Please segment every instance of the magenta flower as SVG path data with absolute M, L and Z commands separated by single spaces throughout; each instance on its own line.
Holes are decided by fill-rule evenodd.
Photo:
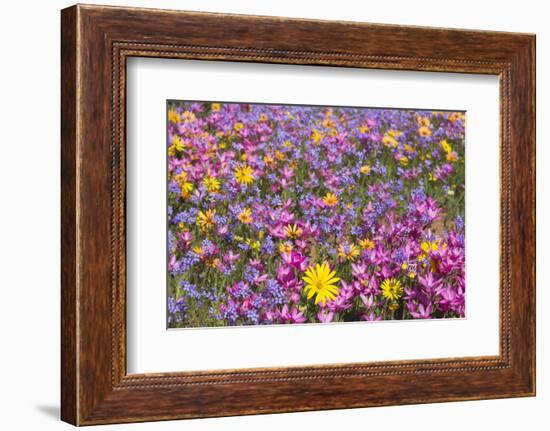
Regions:
M 333 321 L 334 316 L 335 312 L 325 310 L 321 310 L 317 313 L 317 317 L 320 323 L 329 323 Z
M 288 305 L 284 305 L 280 313 L 280 317 L 283 323 L 302 323 L 307 320 L 304 316 L 302 312 L 295 307 L 294 307 L 289 311 Z
M 426 306 L 423 305 L 425 304 L 418 304 L 416 307 L 415 305 L 411 303 L 407 303 L 408 308 L 411 315 L 416 318 L 421 319 L 427 319 L 431 317 L 432 309 L 432 305 L 431 303 Z
M 292 251 L 288 253 L 282 253 L 283 262 L 287 264 L 301 272 L 303 272 L 307 269 L 308 265 L 308 259 L 304 256 L 297 252 Z
M 229 250 L 224 256 L 223 258 L 224 262 L 230 265 L 234 264 L 240 257 L 240 254 L 236 253 L 235 253 L 231 250 Z

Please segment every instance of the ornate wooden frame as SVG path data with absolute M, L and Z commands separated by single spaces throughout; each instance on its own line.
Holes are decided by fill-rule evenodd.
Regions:
M 62 11 L 61 41 L 62 57 L 62 152 L 62 342 L 61 419 L 76 425 L 328 409 L 535 395 L 535 35 L 263 17 L 78 5 Z M 125 93 L 126 59 L 132 56 L 297 64 L 493 74 L 500 76 L 501 136 L 501 209 L 500 352 L 499 356 L 301 367 L 127 375 L 126 370 L 125 329 Z

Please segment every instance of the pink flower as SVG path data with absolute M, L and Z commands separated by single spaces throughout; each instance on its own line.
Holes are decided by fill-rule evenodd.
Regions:
M 303 272 L 307 269 L 308 263 L 306 257 L 297 252 L 292 251 L 289 253 L 282 253 L 282 258 L 285 263 L 296 269 L 301 272 Z
M 180 241 L 182 241 L 185 247 L 189 247 L 193 239 L 192 235 L 189 231 L 185 231 L 183 232 L 178 234 Z
M 268 231 L 270 236 L 277 238 L 285 238 L 284 225 L 282 224 L 278 224 L 274 226 L 268 226 Z
M 411 304 L 407 303 L 408 310 L 411 315 L 415 318 L 423 319 L 427 319 L 431 317 L 432 310 L 432 306 L 431 302 L 428 306 L 424 306 L 423 304 L 418 304 L 418 305 L 415 311 L 414 305 L 409 305 Z
M 436 279 L 433 274 L 432 272 L 428 272 L 425 276 L 419 276 L 418 278 L 418 282 L 423 286 L 425 291 L 429 296 L 433 296 L 441 283 L 441 280 Z
M 176 258 L 176 254 L 172 254 L 169 261 L 168 268 L 171 271 L 173 271 L 177 269 L 179 265 L 179 263 Z
M 254 278 L 253 283 L 256 285 L 261 285 L 259 284 L 266 282 L 268 278 L 268 274 L 261 274 L 263 275 L 259 275 L 255 277 Z
M 288 307 L 288 305 L 285 304 L 282 309 L 281 312 L 281 319 L 282 319 L 284 323 L 302 323 L 308 320 L 304 317 L 302 312 L 300 311 L 295 307 L 293 307 L 289 312 Z
M 366 308 L 371 308 L 375 305 L 374 296 L 375 295 L 365 295 L 361 294 L 360 297 L 362 301 Z
M 375 311 L 371 311 L 367 313 L 366 313 L 361 316 L 361 320 L 368 321 L 378 321 L 382 320 L 382 317 L 380 316 L 376 316 L 374 312 Z
M 322 323 L 329 323 L 333 321 L 334 316 L 334 312 L 326 310 L 322 310 L 318 312 L 317 315 L 318 320 Z
M 234 263 L 239 259 L 240 255 L 241 254 L 236 254 L 231 250 L 230 250 L 224 255 L 223 259 L 225 263 L 230 265 Z
M 216 230 L 218 235 L 222 236 L 226 234 L 228 231 L 228 226 L 226 225 L 219 225 Z
M 249 265 L 253 268 L 259 271 L 262 271 L 264 267 L 263 263 L 260 260 L 256 259 L 253 259 L 249 260 Z

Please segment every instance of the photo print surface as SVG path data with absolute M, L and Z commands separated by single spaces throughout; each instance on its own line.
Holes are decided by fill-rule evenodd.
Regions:
M 352 322 L 389 320 L 465 318 L 465 115 L 463 111 L 287 105 L 202 101 L 168 100 L 167 108 L 167 328 Z

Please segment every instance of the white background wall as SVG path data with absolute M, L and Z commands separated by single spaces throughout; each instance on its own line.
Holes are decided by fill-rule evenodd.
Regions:
M 63 430 L 71 427 L 58 421 L 59 401 L 59 190 L 59 10 L 71 4 L 67 1 L 52 0 L 46 1 L 7 1 L 3 3 L 0 22 L 2 65 L 0 69 L 0 276 L 0 406 L 0 428 L 8 430 L 30 429 L 45 430 Z M 550 214 L 550 198 L 543 195 L 544 185 L 550 186 L 550 151 L 542 144 L 549 139 L 550 127 L 545 119 L 550 116 L 549 71 L 550 31 L 545 2 L 533 0 L 488 2 L 464 0 L 456 2 L 392 0 L 365 2 L 354 0 L 322 1 L 270 0 L 242 1 L 234 0 L 170 1 L 136 0 L 111 2 L 104 0 L 104 4 L 330 19 L 352 20 L 385 23 L 528 32 L 537 33 L 537 42 L 538 240 L 537 332 L 538 336 L 538 397 L 530 398 L 288 414 L 100 427 L 95 429 L 194 430 L 348 429 L 407 430 L 464 430 L 485 427 L 502 430 L 547 429 L 550 422 L 550 348 L 547 310 L 550 305 L 550 296 L 543 291 L 550 275 L 543 265 L 549 259 L 542 242 L 550 243 L 550 232 L 541 221 Z

